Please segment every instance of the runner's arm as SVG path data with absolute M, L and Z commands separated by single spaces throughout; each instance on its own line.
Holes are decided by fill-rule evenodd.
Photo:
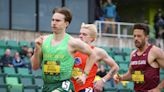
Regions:
M 98 55 L 95 56 L 100 57 L 100 60 L 98 61 L 104 61 L 109 67 L 110 65 L 110 70 L 109 71 L 106 75 L 106 76 L 103 77 L 103 81 L 109 80 L 111 78 L 118 72 L 119 68 L 119 67 L 115 61 L 109 56 L 105 50 L 98 48 L 97 47 L 97 51 Z
M 79 52 L 80 52 L 84 53 L 88 55 L 88 59 L 87 59 L 84 71 L 85 75 L 89 75 L 88 74 L 90 71 L 92 67 L 96 60 L 96 56 L 94 52 L 93 54 L 93 51 L 90 47 L 89 45 L 78 39 L 74 39 L 74 41 L 72 40 L 69 42 L 70 46 L 69 44 L 70 48 L 70 49 L 72 53 L 73 54 L 78 51 Z
M 156 56 L 156 60 L 160 67 L 163 68 L 164 68 L 164 51 L 163 53 L 162 49 L 155 47 L 153 51 L 154 52 Z
M 42 36 L 38 38 L 35 40 L 35 47 L 33 56 L 31 58 L 32 69 L 36 70 L 40 68 L 42 57 L 42 53 L 41 46 L 43 42 L 43 37 Z

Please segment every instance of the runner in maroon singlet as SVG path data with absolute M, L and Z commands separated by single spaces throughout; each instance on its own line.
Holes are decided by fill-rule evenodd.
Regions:
M 164 88 L 164 80 L 160 83 L 159 69 L 162 68 L 164 68 L 164 52 L 159 48 L 155 46 L 148 43 L 148 41 L 149 27 L 145 24 L 135 24 L 133 30 L 134 42 L 137 49 L 133 51 L 132 51 L 131 55 L 131 59 L 129 69 L 127 73 L 122 75 L 123 76 L 118 76 L 114 77 L 114 78 L 116 82 L 121 81 L 125 81 L 125 80 L 129 81 L 133 81 L 134 83 L 134 90 L 137 92 L 161 92 L 162 88 Z

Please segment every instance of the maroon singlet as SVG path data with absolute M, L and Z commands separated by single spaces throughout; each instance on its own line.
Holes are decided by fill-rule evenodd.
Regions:
M 139 56 L 138 54 L 137 56 L 137 49 L 132 56 L 131 60 L 131 64 L 130 62 L 132 69 L 132 79 L 134 82 L 134 90 L 137 92 L 146 92 L 151 89 L 156 88 L 160 81 L 159 78 L 160 80 L 159 75 L 159 68 L 155 68 L 151 67 L 148 63 L 148 54 L 150 50 L 152 47 L 152 45 L 149 45 L 147 49 L 145 50 L 143 54 Z

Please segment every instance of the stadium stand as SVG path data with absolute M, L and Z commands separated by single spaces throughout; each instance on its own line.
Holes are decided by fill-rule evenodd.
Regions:
M 1 49 L 5 49 L 7 46 L 6 41 L 4 40 L 0 40 L 0 47 Z
M 25 46 L 31 47 L 30 43 L 27 41 L 19 41 L 18 44 L 20 47 Z
M 41 68 L 35 71 L 33 69 L 31 73 L 28 68 L 21 68 L 7 67 L 3 67 L 1 64 L 0 73 L 0 92 L 37 92 L 41 92 L 42 90 L 43 83 L 42 76 L 42 72 Z M 115 47 L 99 46 L 102 48 L 107 51 L 108 54 L 112 57 L 113 57 L 120 67 L 119 74 L 122 74 L 126 72 L 127 71 L 130 59 L 130 56 L 129 56 L 132 49 L 128 48 L 119 48 Z M 12 40 L 0 40 L 0 55 L 1 57 L 4 53 L 6 48 L 11 48 L 11 52 L 13 56 L 14 52 L 20 49 L 19 48 L 24 45 L 28 45 L 29 47 L 33 47 L 35 46 L 34 42 L 20 41 L 17 42 Z M 104 91 L 102 92 L 134 92 L 133 87 L 134 86 L 133 82 L 124 82 L 122 83 L 117 84 L 119 85 L 114 86 L 109 83 L 106 83 L 104 87 Z M 164 78 L 164 71 L 162 68 L 160 71 L 160 77 L 161 79 Z M 111 68 L 106 65 L 105 66 L 106 70 L 108 70 Z
M 4 55 L 5 51 L 5 49 L 4 48 L 0 48 L 0 57 L 2 57 Z
M 17 50 L 21 49 L 20 48 L 17 42 L 18 41 L 12 40 L 7 40 L 7 47 L 10 48 Z

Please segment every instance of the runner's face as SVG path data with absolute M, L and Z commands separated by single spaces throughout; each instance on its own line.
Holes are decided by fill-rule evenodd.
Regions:
M 90 36 L 90 31 L 88 29 L 82 28 L 81 27 L 80 32 L 79 38 L 86 43 L 90 43 L 92 39 Z
M 68 22 L 65 21 L 65 16 L 63 14 L 59 13 L 54 13 L 56 14 L 53 14 L 51 22 L 51 27 L 53 32 L 59 33 L 62 31 L 60 30 L 65 30 L 68 25 Z
M 136 47 L 139 48 L 143 48 L 144 47 L 146 43 L 147 37 L 144 33 L 144 30 L 140 29 L 135 29 L 133 32 L 134 42 Z

